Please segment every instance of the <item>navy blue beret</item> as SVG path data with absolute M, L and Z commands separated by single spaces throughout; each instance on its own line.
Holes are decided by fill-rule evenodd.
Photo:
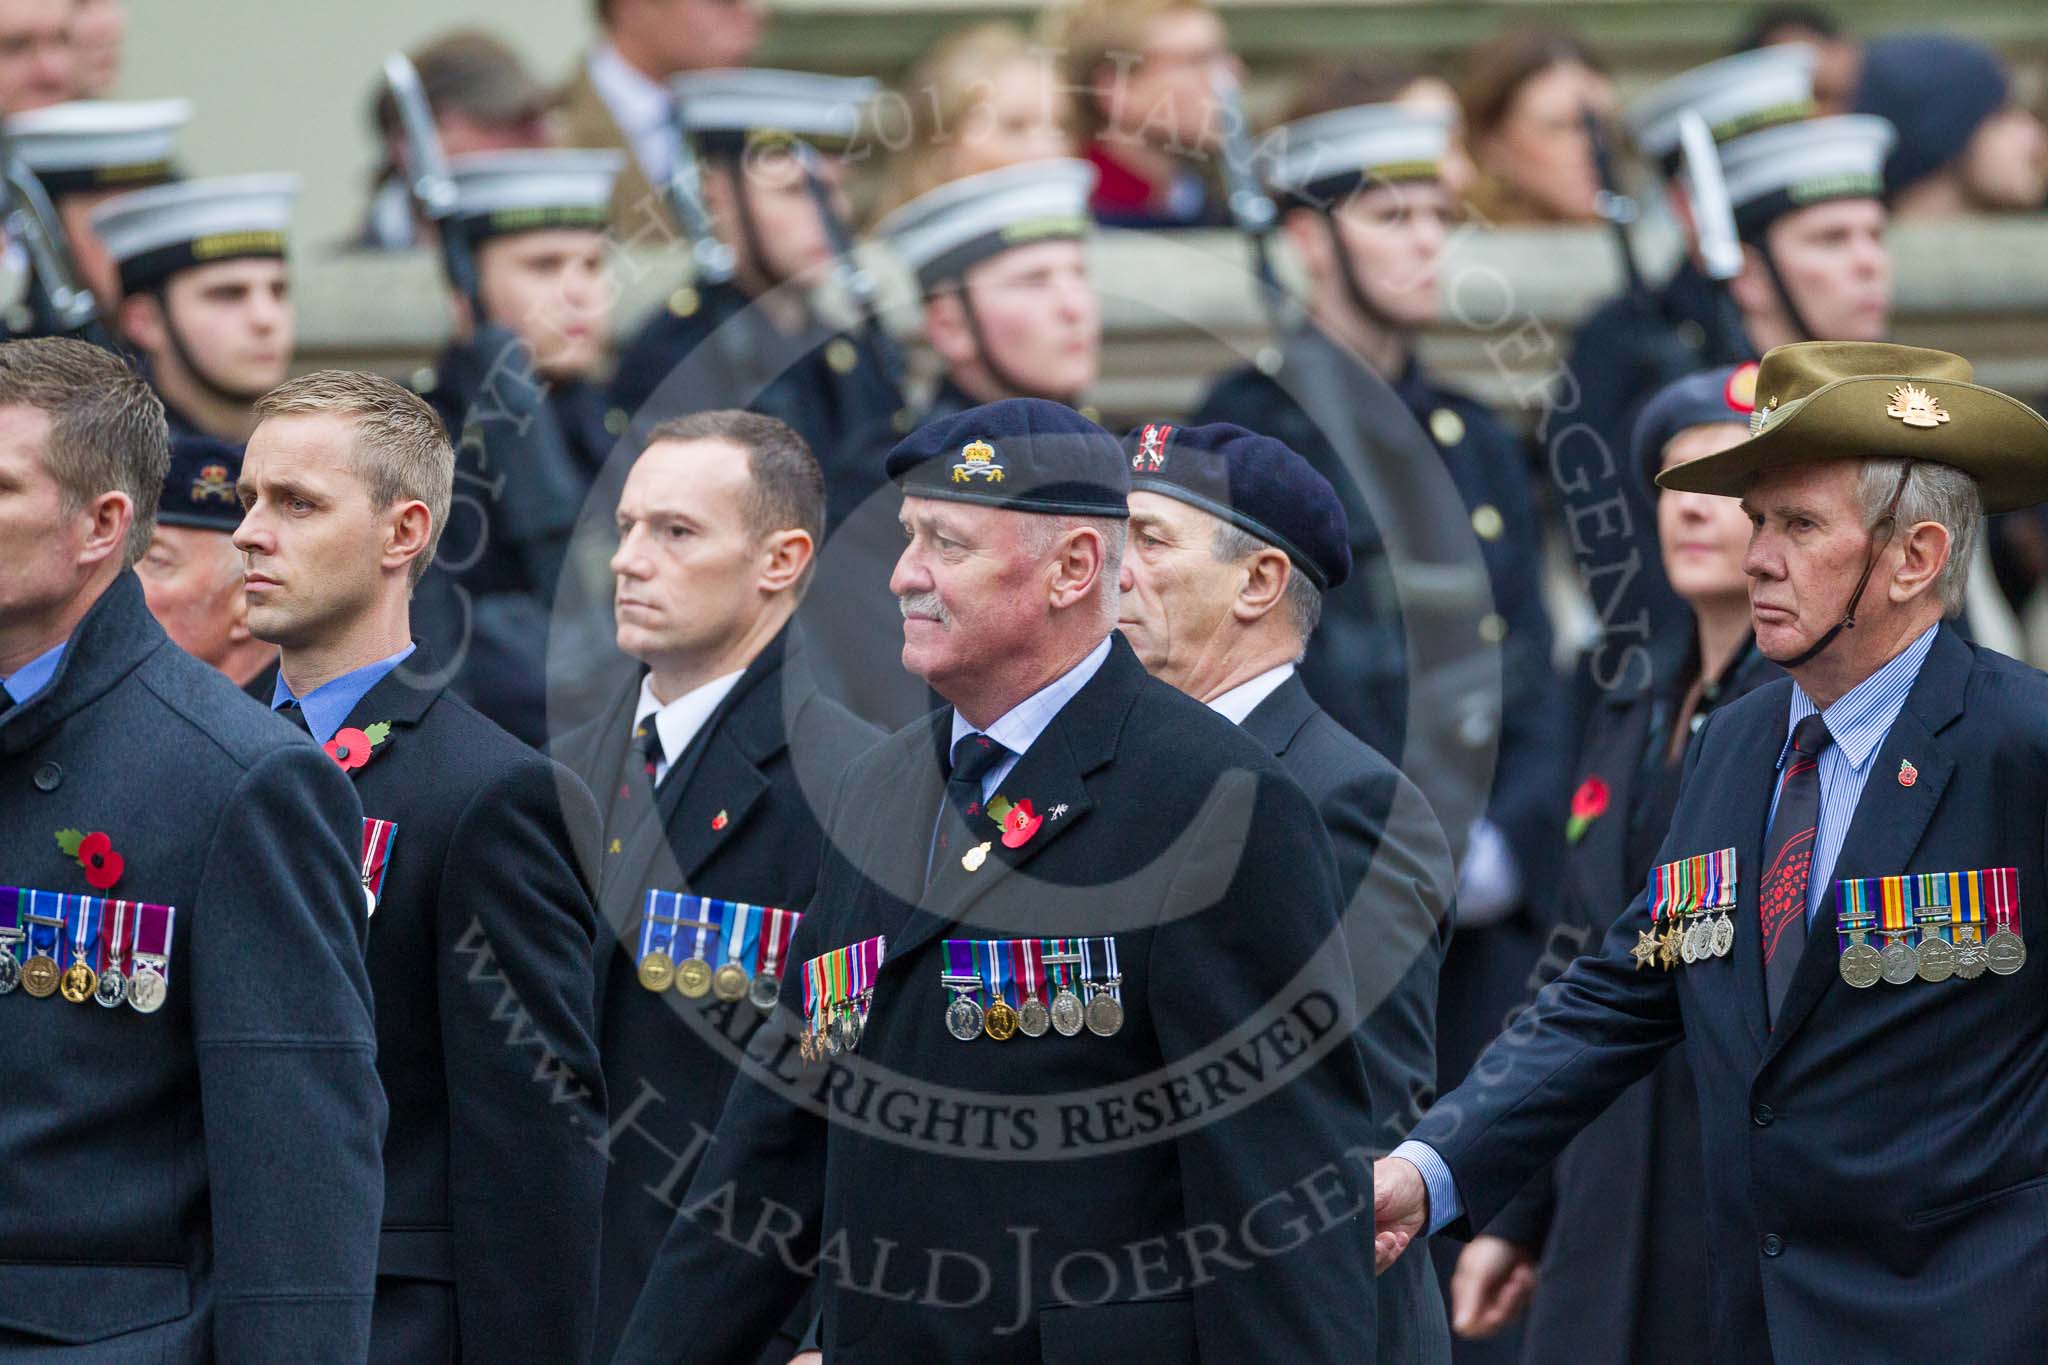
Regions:
M 243 516 L 236 489 L 243 458 L 243 446 L 201 435 L 179 435 L 172 438 L 170 467 L 160 501 L 157 519 L 160 524 L 230 532 L 238 528 Z
M 1069 407 L 1041 398 L 1005 399 L 931 421 L 906 436 L 888 455 L 886 473 L 906 494 L 976 503 L 1032 513 L 1127 518 L 1130 477 L 1115 436 Z
M 1651 495 L 1656 493 L 1655 481 L 1666 445 L 1685 429 L 1717 423 L 1737 423 L 1748 427 L 1755 402 L 1757 363 L 1749 362 L 1696 372 L 1671 382 L 1655 392 L 1642 409 L 1635 425 L 1630 449 L 1636 464 L 1648 481 Z
M 1131 488 L 1169 496 L 1209 512 L 1283 552 L 1321 590 L 1338 586 L 1348 578 L 1352 566 L 1346 515 L 1335 489 L 1307 460 L 1280 441 L 1225 422 L 1189 427 L 1153 423 L 1132 430 L 1122 442 L 1131 464 Z
M 1880 114 L 1895 125 L 1898 137 L 1885 165 L 1885 190 L 1889 196 L 1958 159 L 1979 126 L 2008 103 L 2008 77 L 1996 53 L 1980 44 L 1945 34 L 1924 33 L 1883 36 L 1866 44 L 1856 102 L 1857 112 Z

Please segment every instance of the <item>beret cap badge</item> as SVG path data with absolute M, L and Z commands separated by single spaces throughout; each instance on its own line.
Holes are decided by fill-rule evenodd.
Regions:
M 1926 390 L 1910 383 L 1901 383 L 1888 396 L 1887 415 L 1900 420 L 1907 426 L 1930 429 L 1949 422 L 1950 414 L 1942 408 L 1940 401 Z
M 1001 482 L 1004 477 L 1004 466 L 995 459 L 995 449 L 987 441 L 976 439 L 965 444 L 961 449 L 959 462 L 953 465 L 951 475 L 953 483 L 965 483 L 979 477 L 991 482 Z

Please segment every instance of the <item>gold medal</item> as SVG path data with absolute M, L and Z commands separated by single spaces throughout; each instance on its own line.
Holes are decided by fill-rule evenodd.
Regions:
M 28 958 L 22 968 L 22 986 L 30 996 L 41 999 L 49 997 L 57 991 L 62 973 L 53 959 L 40 953 Z
M 983 1022 L 983 1028 L 988 1037 L 997 1041 L 1007 1041 L 1015 1035 L 1018 1025 L 1017 1013 L 999 996 L 986 1010 Z
M 737 1001 L 746 996 L 751 980 L 749 973 L 735 962 L 729 961 L 718 968 L 712 979 L 712 991 L 719 1000 L 727 1002 Z
M 81 959 L 76 961 L 61 974 L 60 989 L 64 999 L 75 1004 L 83 1004 L 93 998 L 97 987 L 97 974 Z
M 712 973 L 709 964 L 702 959 L 693 957 L 678 965 L 675 970 L 674 987 L 679 994 L 692 999 L 700 998 L 708 993 L 712 985 Z
M 637 972 L 639 982 L 647 991 L 658 992 L 667 990 L 675 980 L 676 969 L 673 960 L 664 951 L 652 950 L 640 959 Z

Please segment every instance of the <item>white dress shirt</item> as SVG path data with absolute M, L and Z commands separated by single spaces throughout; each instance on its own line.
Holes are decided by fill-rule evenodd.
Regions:
M 1207 703 L 1209 707 L 1241 728 L 1253 710 L 1295 674 L 1295 664 L 1287 663 L 1257 675 L 1217 696 Z
M 681 757 L 695 737 L 742 676 L 744 670 L 737 670 L 698 686 L 666 704 L 661 703 L 652 690 L 651 673 L 643 676 L 634 719 L 634 729 L 638 731 L 649 716 L 653 716 L 663 755 L 657 761 L 655 776 L 657 784 L 666 777 L 669 767 Z
M 652 184 L 658 187 L 666 184 L 672 171 L 675 133 L 671 97 L 665 88 L 626 61 L 609 42 L 592 50 L 587 62 L 590 79 L 629 143 L 635 159 Z
M 997 789 L 1022 756 L 1040 736 L 1063 707 L 1094 676 L 1108 656 L 1112 639 L 1106 635 L 1100 644 L 1070 670 L 1019 703 L 983 731 L 978 731 L 955 710 L 952 719 L 952 735 L 948 753 L 965 737 L 981 732 L 1009 750 L 1009 754 L 983 777 L 982 794 L 984 800 Z

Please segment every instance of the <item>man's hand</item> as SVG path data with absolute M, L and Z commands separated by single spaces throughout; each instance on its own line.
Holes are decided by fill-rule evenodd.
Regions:
M 1420 1173 L 1406 1158 L 1388 1157 L 1375 1162 L 1373 1170 L 1375 1226 L 1375 1271 L 1380 1273 L 1390 1266 L 1425 1229 L 1428 1218 L 1428 1192 Z
M 1472 1241 L 1460 1255 L 1451 1282 L 1452 1327 L 1460 1337 L 1480 1340 L 1493 1336 L 1525 1310 L 1538 1282 L 1537 1256 L 1519 1244 L 1497 1236 L 1483 1234 Z

